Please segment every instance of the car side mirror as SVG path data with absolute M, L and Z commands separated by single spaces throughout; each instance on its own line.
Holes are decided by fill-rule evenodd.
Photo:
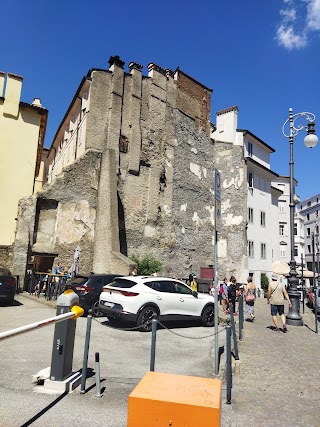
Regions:
M 192 295 L 196 298 L 198 298 L 198 292 L 194 291 L 192 291 Z

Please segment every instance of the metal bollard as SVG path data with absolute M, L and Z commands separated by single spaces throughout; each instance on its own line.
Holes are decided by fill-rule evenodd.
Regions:
M 96 382 L 96 392 L 95 396 L 98 397 L 102 397 L 100 383 L 100 365 L 99 356 L 99 352 L 96 352 L 95 355 L 95 364 Z
M 242 332 L 243 326 L 244 315 L 243 312 L 243 297 L 244 296 L 240 295 L 238 300 L 239 314 L 239 340 L 242 340 L 243 336 Z
M 232 375 L 231 354 L 231 326 L 228 324 L 226 327 L 226 373 L 227 393 L 227 399 L 226 403 L 231 405 L 231 397 L 232 379 Z
M 150 369 L 150 371 L 154 371 L 155 365 L 155 360 L 156 344 L 156 340 L 157 324 L 157 320 L 158 319 L 154 318 L 152 320 L 152 335 L 151 350 Z
M 233 306 L 234 305 L 230 304 L 230 315 L 231 329 L 233 338 L 234 346 L 234 355 L 236 360 L 239 360 L 238 346 L 236 332 L 234 317 Z
M 92 321 L 92 310 L 89 310 L 87 318 L 87 324 L 85 342 L 82 373 L 81 382 L 80 394 L 84 394 L 85 393 L 86 383 L 87 371 L 88 357 L 90 342 L 91 327 Z

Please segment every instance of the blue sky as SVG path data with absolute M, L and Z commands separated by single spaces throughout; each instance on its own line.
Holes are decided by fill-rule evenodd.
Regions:
M 200 0 L 196 2 L 188 0 L 173 0 L 169 2 L 132 1 L 124 0 L 120 2 L 96 0 L 87 1 L 77 0 L 44 2 L 37 0 L 12 0 L 1 5 L 1 37 L 0 70 L 19 74 L 24 77 L 22 100 L 31 103 L 34 97 L 40 97 L 43 105 L 50 110 L 45 146 L 49 147 L 56 130 L 82 78 L 90 68 L 108 68 L 108 60 L 111 55 L 119 55 L 127 64 L 133 60 L 142 64 L 146 75 L 148 62 L 154 62 L 165 68 L 175 69 L 179 66 L 184 71 L 212 89 L 211 120 L 215 124 L 215 112 L 236 104 L 239 109 L 238 127 L 249 130 L 276 149 L 271 162 L 272 169 L 282 175 L 289 175 L 289 142 L 282 134 L 282 126 L 288 115 L 288 109 L 292 106 L 294 113 L 309 111 L 317 115 L 316 128 L 320 136 L 320 89 L 319 80 L 320 58 L 320 0 Z M 320 157 L 320 145 L 311 150 L 303 147 L 304 130 L 295 139 L 295 176 L 299 183 L 297 191 L 302 200 L 320 192 L 318 176 Z M 301 124 L 308 123 L 302 118 Z

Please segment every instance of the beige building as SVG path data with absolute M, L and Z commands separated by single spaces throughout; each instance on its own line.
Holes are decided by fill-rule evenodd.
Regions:
M 43 178 L 42 153 L 48 113 L 47 109 L 43 108 L 39 98 L 35 98 L 32 104 L 21 102 L 20 98 L 23 78 L 15 74 L 0 72 L 0 193 L 2 209 L 0 211 L 0 266 L 11 267 L 10 248 L 15 239 L 16 221 L 19 200 L 24 197 L 32 195 L 42 187 Z

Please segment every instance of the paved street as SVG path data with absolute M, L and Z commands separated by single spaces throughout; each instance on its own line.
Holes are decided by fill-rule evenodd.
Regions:
M 232 405 L 223 404 L 222 427 L 316 427 L 320 426 L 319 415 L 319 407 L 320 393 L 319 389 L 320 377 L 320 337 L 314 333 L 314 318 L 310 309 L 306 308 L 306 313 L 303 317 L 306 324 L 302 327 L 288 327 L 289 331 L 287 334 L 275 332 L 268 328 L 272 323 L 270 313 L 270 309 L 265 300 L 259 299 L 256 303 L 256 323 L 245 323 L 245 340 L 240 346 L 240 373 L 233 377 Z
M 0 360 L 0 426 L 11 427 L 32 425 L 33 426 L 59 427 L 69 425 L 85 426 L 92 425 L 103 425 L 107 427 L 125 427 L 127 415 L 127 397 L 145 373 L 149 370 L 150 356 L 151 334 L 134 331 L 130 332 L 107 328 L 94 321 L 92 325 L 90 354 L 88 366 L 94 370 L 94 352 L 100 352 L 102 385 L 105 389 L 102 399 L 95 397 L 95 377 L 87 379 L 87 388 L 91 389 L 84 395 L 79 395 L 79 388 L 73 393 L 63 397 L 34 393 L 31 377 L 41 369 L 50 366 L 54 326 L 49 326 L 0 342 L 1 355 Z M 166 330 L 159 330 L 157 336 L 156 371 L 207 377 L 212 377 L 214 366 L 213 337 L 198 340 L 182 338 Z M 18 294 L 16 306 L 0 308 L 1 320 L 0 331 L 6 330 L 48 318 L 55 315 L 55 309 Z M 77 324 L 73 367 L 75 371 L 82 367 L 86 322 L 86 318 L 79 318 Z M 213 329 L 205 328 L 192 323 L 189 328 L 182 328 L 180 323 L 171 329 L 174 332 L 191 337 L 207 336 L 213 333 Z M 225 342 L 225 333 L 220 333 L 219 338 L 221 343 Z
M 89 359 L 89 367 L 94 369 L 94 352 L 100 351 L 102 385 L 105 389 L 102 398 L 95 397 L 95 380 L 93 376 L 87 380 L 88 393 L 80 396 L 78 388 L 73 393 L 63 397 L 35 393 L 31 381 L 32 375 L 50 365 L 53 334 L 53 325 L 1 342 L 0 375 L 0 426 L 12 427 L 21 426 L 63 426 L 73 423 L 81 427 L 94 423 L 112 427 L 125 427 L 127 415 L 127 397 L 149 368 L 151 334 L 110 329 L 93 321 Z M 245 323 L 245 339 L 240 345 L 240 360 L 233 378 L 232 405 L 226 405 L 224 391 L 222 405 L 222 427 L 318 427 L 318 403 L 320 395 L 318 388 L 320 377 L 318 366 L 320 361 L 319 351 L 320 337 L 313 333 L 314 319 L 308 307 L 304 316 L 305 326 L 300 328 L 290 327 L 287 334 L 274 332 L 270 329 L 271 319 L 266 301 L 260 298 L 256 303 L 256 323 Z M 157 336 L 156 371 L 208 377 L 213 377 L 213 338 L 190 340 L 173 334 L 165 330 L 159 330 Z M 1 307 L 1 331 L 50 317 L 56 313 L 54 309 L 19 295 L 14 307 Z M 79 318 L 77 325 L 74 360 L 74 370 L 81 370 L 86 324 L 86 319 Z M 172 328 L 174 332 L 194 338 L 211 334 L 212 330 L 192 325 L 188 329 L 177 325 Z M 219 344 L 224 345 L 225 333 L 220 333 Z

